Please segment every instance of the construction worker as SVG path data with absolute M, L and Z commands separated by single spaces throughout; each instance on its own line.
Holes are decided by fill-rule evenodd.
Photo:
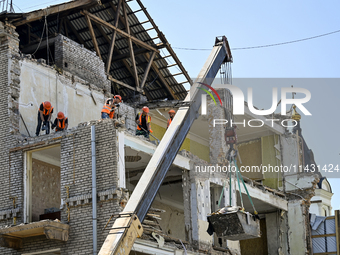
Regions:
M 120 95 L 115 95 L 113 99 L 111 98 L 107 99 L 106 103 L 103 107 L 101 113 L 101 118 L 104 119 L 108 118 L 113 119 L 115 116 L 115 109 L 121 106 L 118 104 L 123 101 Z
M 168 113 L 169 113 L 169 118 L 167 122 L 167 129 L 169 127 L 176 113 L 175 110 L 171 109 Z
M 142 108 L 142 112 L 138 113 L 135 120 L 137 125 L 136 135 L 142 135 L 147 138 L 149 138 L 149 134 L 153 132 L 151 129 L 151 117 L 147 114 L 149 113 L 149 109 L 146 105 Z
M 113 119 L 114 113 L 113 104 L 113 100 L 112 98 L 108 98 L 106 101 L 106 102 L 102 109 L 101 114 L 101 118 L 104 119 L 110 118 Z
M 115 116 L 115 110 L 120 107 L 120 103 L 122 102 L 122 97 L 119 95 L 115 95 L 113 101 L 113 106 L 114 110 L 113 113 L 113 119 Z M 119 114 L 119 111 L 118 112 Z
M 36 130 L 36 136 L 39 136 L 40 130 L 40 129 L 45 130 L 46 134 L 49 134 L 50 132 L 50 122 L 53 111 L 53 107 L 52 107 L 50 102 L 48 101 L 46 101 L 42 103 L 41 104 L 38 111 L 38 124 Z M 43 127 L 40 126 L 43 124 Z
M 56 126 L 56 132 L 61 131 L 67 130 L 68 126 L 68 118 L 64 116 L 63 112 L 58 112 L 57 117 L 52 125 L 52 129 L 54 129 Z

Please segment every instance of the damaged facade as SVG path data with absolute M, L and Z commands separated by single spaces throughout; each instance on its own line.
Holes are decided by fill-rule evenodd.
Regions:
M 187 93 L 182 84 L 192 82 L 163 35 L 146 12 L 146 16 L 156 31 L 161 43 L 154 43 L 125 1 L 98 1 L 82 0 L 52 7 L 25 15 L 2 15 L 0 24 L 1 92 L 0 110 L 3 117 L 0 127 L 1 150 L 0 254 L 91 254 L 99 250 L 109 232 L 111 224 L 115 217 L 107 224 L 112 215 L 122 211 L 157 146 L 155 139 L 148 140 L 134 135 L 136 130 L 135 117 L 145 103 L 151 110 L 153 135 L 161 140 L 166 130 L 167 112 L 171 109 L 178 109 Z M 300 171 L 243 173 L 245 183 L 260 218 L 261 238 L 232 241 L 208 235 L 207 215 L 229 204 L 231 193 L 233 206 L 241 206 L 242 195 L 245 211 L 254 212 L 244 188 L 238 191 L 236 179 L 233 175 L 230 194 L 228 173 L 215 171 L 197 171 L 207 166 L 228 165 L 227 158 L 228 146 L 224 140 L 226 129 L 222 125 L 213 128 L 212 119 L 230 119 L 231 108 L 225 109 L 208 100 L 208 113 L 196 120 L 170 168 L 143 223 L 144 233 L 133 245 L 131 254 L 312 254 L 311 233 L 309 222 L 309 210 L 311 201 L 321 177 L 319 173 Z M 236 163 L 241 167 L 269 165 L 273 166 L 308 165 L 315 163 L 311 153 L 299 130 L 292 133 L 278 125 L 259 127 L 255 133 L 251 128 L 241 126 L 237 132 L 239 156 Z M 69 131 L 33 137 L 37 122 L 37 110 L 41 102 L 49 100 L 56 109 L 65 113 L 69 120 Z M 119 93 L 126 102 L 119 107 L 118 120 L 98 121 L 105 99 Z M 160 49 L 167 50 L 181 71 L 184 81 L 180 82 L 176 80 L 163 56 L 159 53 Z M 231 96 L 227 89 L 217 90 L 224 105 L 230 106 Z M 49 40 L 40 33 L 46 20 L 52 36 Z M 96 165 L 95 180 L 96 198 L 92 197 L 93 191 L 93 173 L 90 168 L 94 159 Z M 235 120 L 259 118 L 246 110 L 245 116 L 234 116 Z M 96 202 L 96 215 L 93 214 L 93 198 Z M 116 32 L 124 30 L 129 36 Z M 30 54 L 35 51 L 35 58 Z M 97 227 L 93 228 L 94 220 Z

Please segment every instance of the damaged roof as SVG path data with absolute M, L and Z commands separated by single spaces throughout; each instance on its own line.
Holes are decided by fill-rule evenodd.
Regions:
M 140 0 L 136 0 L 140 9 L 135 11 L 131 9 L 125 0 L 103 0 L 99 1 L 93 0 L 77 0 L 26 13 L 0 13 L 0 20 L 9 22 L 18 28 L 15 30 L 19 33 L 20 49 L 23 53 L 32 54 L 24 49 L 31 49 L 42 40 L 46 40 L 46 30 L 44 33 L 44 26 L 48 28 L 48 34 L 50 38 L 62 34 L 82 45 L 91 51 L 95 51 L 105 64 L 108 77 L 112 83 L 112 93 L 120 93 L 125 100 L 132 100 L 135 94 L 142 93 L 150 100 L 170 99 L 183 100 L 188 93 L 182 84 L 192 82 L 187 72 L 171 47 L 164 35 L 158 28 L 146 10 Z M 139 21 L 136 15 L 137 12 L 144 12 L 145 21 Z M 179 72 L 174 74 L 168 69 L 173 66 L 178 68 Z M 150 30 L 155 30 L 157 37 L 153 38 L 149 35 Z M 182 83 L 176 80 L 175 76 L 181 77 Z M 109 51 L 114 40 L 112 55 Z M 172 59 L 169 65 L 166 59 Z M 151 28 L 145 29 L 144 24 Z M 158 38 L 161 43 L 155 43 Z M 127 20 L 129 26 L 125 25 Z M 115 40 L 112 39 L 115 34 Z

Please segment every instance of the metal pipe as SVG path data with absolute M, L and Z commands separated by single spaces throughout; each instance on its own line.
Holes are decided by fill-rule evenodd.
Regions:
M 96 177 L 96 156 L 95 137 L 95 125 L 91 126 L 91 144 L 92 164 L 92 208 L 93 214 L 92 218 L 93 222 L 93 255 L 97 255 L 97 196 Z

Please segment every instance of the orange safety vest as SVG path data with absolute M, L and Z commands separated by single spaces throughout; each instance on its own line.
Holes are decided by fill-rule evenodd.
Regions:
M 172 121 L 172 119 L 170 117 L 167 122 L 167 127 L 169 127 Z
M 150 131 L 149 129 L 150 133 L 154 132 L 151 130 L 151 116 L 147 115 L 145 116 L 149 119 L 147 119 L 147 123 L 150 123 Z M 142 113 L 139 113 L 139 121 L 141 127 L 142 125 Z M 137 126 L 137 130 L 142 130 L 139 126 L 138 124 Z
M 105 113 L 109 114 L 109 118 L 113 119 L 114 115 L 114 111 L 115 113 L 114 109 L 112 112 L 112 108 L 108 105 L 106 103 L 103 107 L 101 112 L 105 112 Z
M 66 123 L 67 118 L 65 118 L 61 120 L 59 119 L 58 118 L 58 123 L 56 129 L 56 131 L 59 131 L 64 130 L 65 126 L 65 121 Z
M 42 101 L 43 109 L 43 115 L 48 116 L 53 109 L 53 107 L 51 107 L 48 111 L 45 107 L 44 101 L 43 103 Z M 40 112 L 40 109 L 39 110 Z

